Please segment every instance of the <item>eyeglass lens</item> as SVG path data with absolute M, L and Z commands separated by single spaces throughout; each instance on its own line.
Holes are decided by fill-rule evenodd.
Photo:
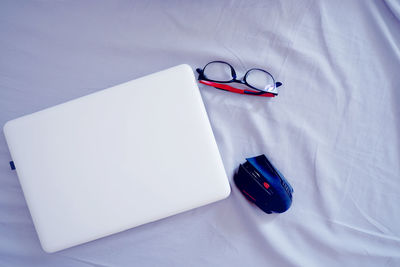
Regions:
M 220 62 L 210 62 L 204 69 L 204 74 L 207 78 L 208 79 L 216 81 L 225 82 L 231 81 L 233 79 L 232 75 L 231 68 L 228 64 Z
M 258 89 L 266 92 L 270 92 L 274 90 L 275 86 L 275 84 L 274 80 L 272 76 L 266 72 L 257 69 L 253 69 L 248 72 L 245 78 L 247 83 L 251 86 Z

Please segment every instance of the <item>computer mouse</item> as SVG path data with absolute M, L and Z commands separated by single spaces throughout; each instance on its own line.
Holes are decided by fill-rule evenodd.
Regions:
M 286 211 L 290 208 L 292 201 L 293 188 L 285 178 L 272 164 L 264 154 L 253 158 L 247 158 L 245 163 L 240 164 L 238 171 L 234 177 L 235 184 L 247 199 L 255 204 L 262 210 L 267 213 L 281 213 Z

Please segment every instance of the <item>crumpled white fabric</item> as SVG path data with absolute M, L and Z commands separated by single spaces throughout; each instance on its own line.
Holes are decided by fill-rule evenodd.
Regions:
M 232 188 L 229 199 L 53 254 L 46 254 L 41 249 L 15 172 L 8 170 L 10 157 L 3 134 L 0 138 L 0 266 L 323 266 L 400 266 L 400 215 L 398 205 L 400 201 L 400 78 L 400 11 L 398 1 L 238 1 L 90 1 L 80 2 L 58 1 L 1 1 L 0 10 L 0 124 L 8 120 L 181 63 L 188 63 L 195 69 L 212 60 L 224 60 L 230 62 L 240 74 L 253 67 L 265 68 L 283 83 L 278 98 L 268 99 L 234 94 L 199 85 Z M 265 153 L 295 188 L 293 204 L 287 213 L 267 215 L 246 200 L 235 187 L 232 178 L 237 167 L 245 158 Z

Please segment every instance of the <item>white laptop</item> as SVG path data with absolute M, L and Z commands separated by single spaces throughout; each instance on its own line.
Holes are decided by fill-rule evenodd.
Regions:
M 184 64 L 116 86 L 7 122 L 4 131 L 12 159 L 43 249 L 47 252 L 54 252 L 118 232 L 226 198 L 230 193 L 230 187 L 192 69 Z

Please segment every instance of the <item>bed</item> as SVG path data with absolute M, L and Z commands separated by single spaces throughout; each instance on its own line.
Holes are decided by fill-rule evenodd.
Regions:
M 279 88 L 279 96 L 271 99 L 229 93 L 200 84 L 199 86 L 232 189 L 231 197 L 218 202 L 53 254 L 46 254 L 41 248 L 16 175 L 9 167 L 10 155 L 3 135 L 0 136 L 0 266 L 348 266 L 400 266 L 400 5 L 398 1 L 339 1 L 292 0 L 284 1 L 36 1 L 27 2 L 5 1 L 0 2 L 0 123 L 127 81 L 182 63 L 188 63 L 194 70 L 213 60 L 223 60 L 233 64 L 239 75 L 255 66 L 268 70 L 284 85 Z M 233 183 L 233 176 L 243 159 L 264 153 L 285 176 L 294 188 L 292 208 L 281 214 L 266 214 L 246 200 Z

